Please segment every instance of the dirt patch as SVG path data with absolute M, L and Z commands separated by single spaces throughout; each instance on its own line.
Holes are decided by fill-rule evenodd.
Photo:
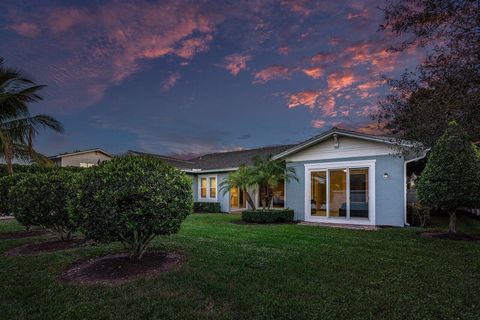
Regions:
M 48 252 L 53 252 L 68 249 L 79 247 L 85 245 L 86 241 L 83 239 L 73 239 L 71 240 L 58 240 L 39 242 L 25 244 L 14 248 L 10 250 L 5 254 L 8 256 L 14 256 L 33 255 Z
M 420 236 L 428 238 L 432 238 L 445 240 L 466 241 L 480 242 L 480 236 L 476 235 L 470 235 L 462 233 L 450 234 L 446 232 L 423 232 L 419 233 Z
M 179 269 L 183 264 L 185 259 L 182 254 L 175 252 L 164 252 L 155 251 L 145 253 L 141 261 L 130 259 L 127 253 L 116 254 L 100 257 L 77 263 L 69 268 L 61 275 L 57 278 L 60 282 L 74 284 L 101 284 L 114 286 L 138 279 L 153 276 L 162 273 Z
M 14 239 L 18 239 L 30 237 L 34 237 L 44 235 L 47 233 L 45 230 L 32 230 L 28 231 L 22 231 L 8 232 L 0 233 L 0 240 Z

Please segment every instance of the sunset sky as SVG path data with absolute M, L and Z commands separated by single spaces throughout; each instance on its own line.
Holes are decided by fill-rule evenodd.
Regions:
M 415 49 L 400 53 L 385 50 L 400 40 L 377 29 L 382 20 L 382 1 L 310 1 L 306 0 L 156 1 L 151 0 L 123 1 L 53 1 L 1 0 L 0 5 L 0 55 L 8 65 L 23 69 L 39 83 L 48 85 L 44 92 L 45 101 L 31 107 L 33 113 L 49 113 L 64 123 L 67 132 L 63 134 L 44 133 L 37 141 L 38 150 L 48 155 L 80 149 L 99 147 L 113 153 L 120 153 L 129 149 L 166 154 L 193 154 L 298 142 L 335 126 L 370 132 L 374 130 L 370 116 L 375 109 L 378 99 L 388 92 L 380 80 L 381 75 L 397 75 L 407 68 L 412 70 L 423 54 Z

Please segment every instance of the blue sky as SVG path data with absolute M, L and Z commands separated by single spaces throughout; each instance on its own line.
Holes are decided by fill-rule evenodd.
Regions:
M 399 40 L 393 35 L 377 31 L 382 20 L 381 1 L 310 1 L 306 0 L 260 1 L 151 1 L 146 0 L 124 1 L 4 1 L 0 5 L 0 54 L 8 65 L 24 69 L 39 83 L 48 85 L 44 92 L 44 101 L 31 107 L 33 113 L 49 113 L 65 123 L 66 134 L 45 133 L 36 141 L 39 151 L 49 154 L 96 147 L 118 154 L 129 149 L 157 153 L 186 155 L 297 142 L 336 126 L 367 132 L 379 132 L 369 116 L 375 111 L 378 99 L 387 94 L 381 75 L 394 76 L 418 63 L 423 54 L 415 48 L 402 53 L 386 51 Z

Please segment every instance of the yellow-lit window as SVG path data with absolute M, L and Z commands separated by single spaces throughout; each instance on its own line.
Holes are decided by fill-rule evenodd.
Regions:
M 207 178 L 201 178 L 200 181 L 200 197 L 203 198 L 207 198 Z
M 216 198 L 217 187 L 216 178 L 217 177 L 211 177 L 209 178 L 210 188 L 210 198 Z

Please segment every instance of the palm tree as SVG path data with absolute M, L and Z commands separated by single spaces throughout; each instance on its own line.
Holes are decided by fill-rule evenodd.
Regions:
M 285 161 L 279 160 L 272 160 L 271 157 L 264 159 L 258 157 L 254 159 L 254 165 L 253 169 L 255 173 L 253 179 L 263 191 L 264 198 L 261 199 L 262 207 L 271 209 L 273 201 L 273 188 L 274 190 L 283 179 L 286 183 L 292 179 L 298 181 L 294 168 L 287 167 Z
M 248 190 L 256 187 L 256 182 L 254 179 L 255 174 L 252 167 L 240 166 L 238 170 L 229 174 L 219 185 L 220 189 L 224 195 L 228 192 L 233 188 L 237 188 L 243 191 L 245 195 L 246 200 L 251 208 L 255 211 L 256 207 Z
M 17 158 L 44 162 L 45 158 L 33 149 L 33 141 L 42 129 L 51 129 L 58 132 L 63 132 L 63 125 L 53 117 L 43 114 L 31 116 L 27 104 L 43 100 L 38 92 L 46 86 L 37 84 L 30 79 L 20 70 L 9 68 L 4 65 L 4 61 L 0 57 L 0 155 L 5 160 L 9 174 L 13 174 L 13 160 Z

